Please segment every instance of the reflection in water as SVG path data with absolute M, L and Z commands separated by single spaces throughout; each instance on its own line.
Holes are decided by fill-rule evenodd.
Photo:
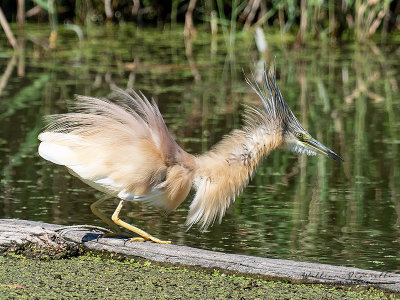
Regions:
M 345 163 L 337 164 L 323 157 L 300 157 L 281 151 L 274 152 L 261 166 L 249 186 L 233 205 L 220 225 L 215 225 L 202 234 L 195 227 L 186 232 L 184 224 L 190 200 L 175 212 L 167 213 L 132 203 L 122 213 L 128 221 L 134 221 L 140 227 L 174 243 L 236 253 L 330 263 L 399 272 L 400 227 L 399 160 L 400 121 L 396 112 L 400 109 L 398 93 L 399 53 L 391 50 L 390 46 L 373 49 L 344 45 L 340 48 L 321 45 L 295 52 L 282 48 L 280 40 L 270 39 L 268 45 L 272 55 L 276 55 L 279 68 L 279 85 L 285 98 L 305 127 L 312 128 L 311 134 L 343 155 Z M 49 164 L 37 156 L 37 135 L 43 127 L 42 115 L 66 111 L 66 104 L 76 93 L 100 97 L 107 95 L 113 83 L 121 87 L 131 86 L 155 98 L 170 130 L 181 146 L 192 153 L 203 153 L 233 128 L 240 127 L 241 103 L 258 103 L 257 97 L 243 81 L 242 68 L 248 73 L 259 58 L 252 38 L 244 37 L 226 57 L 224 38 L 213 37 L 217 44 L 210 50 L 209 37 L 199 32 L 191 42 L 190 57 L 202 81 L 195 82 L 183 39 L 178 32 L 137 31 L 123 26 L 118 30 L 114 28 L 94 28 L 86 33 L 87 39 L 76 48 L 77 39 L 75 35 L 58 36 L 56 51 L 50 52 L 36 43 L 25 41 L 25 77 L 17 77 L 16 58 L 0 55 L 0 71 L 4 80 L 8 78 L 0 96 L 0 150 L 1 186 L 0 217 L 19 218 L 63 224 L 103 224 L 91 214 L 89 205 L 103 196 L 72 177 L 63 168 Z M 30 40 L 47 40 L 48 34 L 33 30 Z M 111 215 L 118 200 L 111 199 L 106 202 L 105 212 Z M 234 64 L 228 59 L 232 53 L 236 56 Z M 132 61 L 138 68 L 127 68 Z M 4 41 L 0 41 L 0 49 L 4 49 Z M 12 68 L 5 77 L 10 64 Z
M 9 79 L 14 69 L 16 62 L 16 57 L 14 54 L 9 60 L 6 67 L 4 72 L 0 80 L 0 96 L 1 96 L 3 89 L 7 86 L 8 82 Z

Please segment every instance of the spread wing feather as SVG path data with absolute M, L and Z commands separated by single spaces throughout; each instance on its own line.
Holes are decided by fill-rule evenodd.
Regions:
M 95 188 L 126 200 L 149 201 L 156 205 L 169 209 L 177 207 L 176 198 L 172 199 L 175 181 L 167 178 L 168 174 L 172 165 L 181 162 L 184 170 L 184 156 L 191 157 L 179 147 L 170 135 L 159 110 L 156 104 L 147 100 L 144 96 L 133 91 L 127 92 L 117 89 L 110 98 L 118 98 L 118 104 L 109 100 L 82 96 L 76 96 L 76 102 L 72 105 L 73 113 L 51 115 L 48 128 L 38 136 L 40 140 L 39 153 L 42 157 L 57 164 L 64 165 L 69 168 L 70 172 Z M 150 197 L 143 195 L 155 195 Z

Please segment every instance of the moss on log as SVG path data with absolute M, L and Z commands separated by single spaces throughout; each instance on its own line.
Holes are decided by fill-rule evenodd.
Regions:
M 9 219 L 0 219 L 0 253 L 15 252 L 29 253 L 33 255 L 61 258 L 78 255 L 84 249 L 114 253 L 131 257 L 138 257 L 164 263 L 179 264 L 211 268 L 240 273 L 260 275 L 267 278 L 285 280 L 294 282 L 321 283 L 337 285 L 349 285 L 372 286 L 400 292 L 400 274 L 390 273 L 346 267 L 314 263 L 301 262 L 279 259 L 273 259 L 223 253 L 170 244 L 158 244 L 151 242 L 129 242 L 129 238 L 121 237 L 115 237 L 103 238 L 100 230 L 87 228 L 83 226 L 64 226 L 23 220 Z

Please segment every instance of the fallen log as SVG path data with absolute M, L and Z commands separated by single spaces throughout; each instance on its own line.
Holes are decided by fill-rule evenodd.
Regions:
M 81 226 L 66 226 L 15 219 L 0 219 L 0 253 L 6 253 L 12 251 L 23 251 L 27 249 L 34 249 L 34 253 L 50 255 L 56 258 L 61 258 L 80 254 L 81 249 L 115 253 L 130 257 L 138 257 L 164 263 L 178 264 L 211 268 L 246 274 L 254 274 L 273 279 L 286 280 L 301 283 L 320 283 L 336 285 L 349 285 L 372 286 L 395 291 L 400 291 L 400 274 L 391 273 L 315 263 L 301 262 L 279 259 L 273 259 L 223 253 L 171 244 L 158 244 L 151 242 L 129 242 L 129 238 L 121 237 L 102 238 L 103 232 L 98 229 Z

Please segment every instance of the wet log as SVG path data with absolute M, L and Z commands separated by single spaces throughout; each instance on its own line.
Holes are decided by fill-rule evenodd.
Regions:
M 45 253 L 59 257 L 66 257 L 79 254 L 82 249 L 115 253 L 125 256 L 142 258 L 164 263 L 177 264 L 195 266 L 245 274 L 259 275 L 271 279 L 284 280 L 299 283 L 320 283 L 336 285 L 349 285 L 372 286 L 400 292 L 400 274 L 391 273 L 315 263 L 302 262 L 280 259 L 274 259 L 222 253 L 171 244 L 158 244 L 151 242 L 129 242 L 129 238 L 121 237 L 111 237 L 103 238 L 100 230 L 87 228 L 83 226 L 64 226 L 23 220 L 9 219 L 0 219 L 0 254 L 12 251 L 23 251 L 29 248 L 35 249 L 35 253 Z

